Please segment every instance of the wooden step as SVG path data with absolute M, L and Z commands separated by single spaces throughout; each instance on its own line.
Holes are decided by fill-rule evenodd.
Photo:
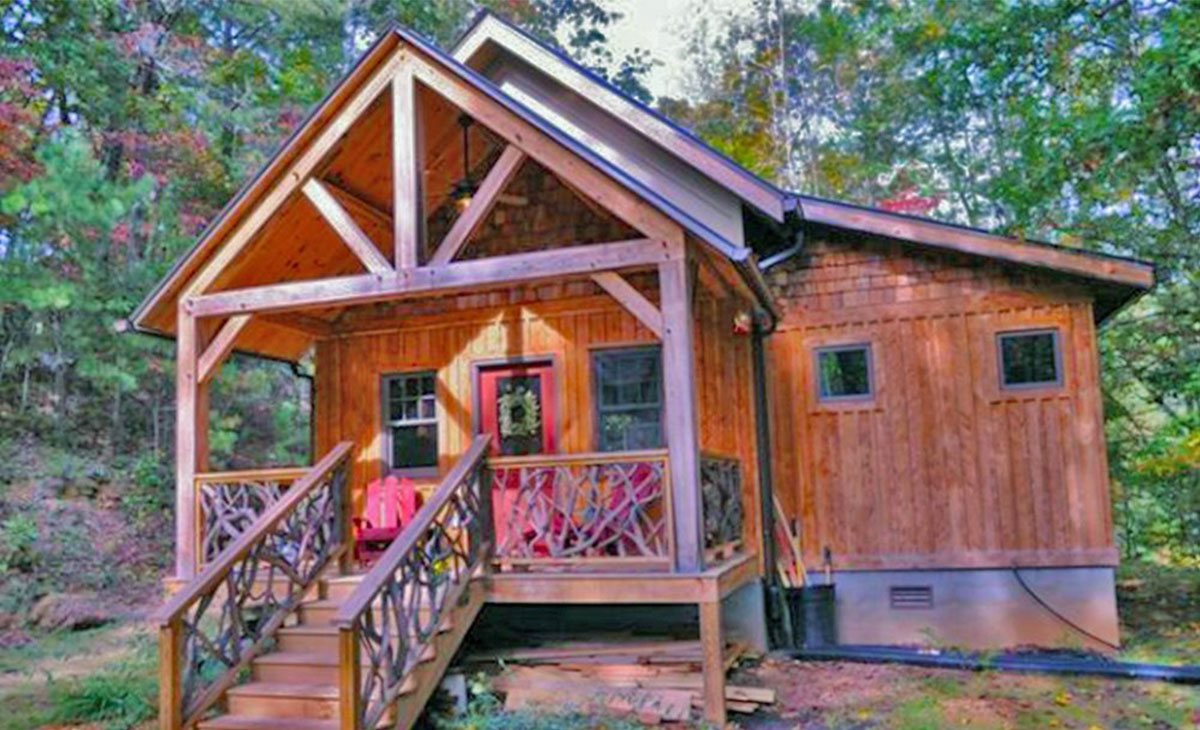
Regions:
M 332 577 L 322 580 L 320 594 L 322 598 L 331 600 L 344 601 L 352 595 L 364 578 L 364 574 L 355 574 Z
M 338 730 L 338 722 L 334 720 L 320 720 L 289 717 L 267 717 L 236 715 L 229 714 L 219 716 L 199 722 L 197 726 L 198 730 Z
M 312 601 L 306 601 L 300 605 L 300 622 L 302 626 L 330 626 L 341 606 L 342 601 L 324 599 Z
M 339 658 L 336 653 L 320 652 L 276 651 L 258 657 L 252 661 L 252 677 L 257 682 L 281 684 L 337 684 L 339 680 Z
M 341 607 L 343 601 L 330 599 L 303 602 L 300 607 L 300 625 L 308 627 L 320 627 L 331 626 Z M 422 619 L 427 619 L 430 611 L 426 608 L 421 608 Z M 444 625 L 439 627 L 441 631 L 449 631 L 453 625 Z M 381 611 L 376 608 L 376 618 L 381 617 Z M 451 615 L 447 612 L 447 618 Z
M 230 688 L 227 694 L 229 714 L 243 716 L 287 717 L 323 720 L 337 719 L 339 696 L 338 686 L 330 684 L 302 684 L 259 682 L 252 682 Z
M 313 651 L 276 651 L 260 656 L 252 661 L 252 675 L 255 681 L 282 684 L 336 684 L 339 679 L 339 656 L 337 652 Z M 437 659 L 437 643 L 435 640 L 425 647 L 420 659 L 421 662 L 431 662 Z M 365 667 L 368 663 L 367 658 L 363 657 L 362 662 Z
M 328 625 L 300 625 L 281 628 L 277 634 L 277 650 L 288 652 L 321 652 L 337 654 L 338 650 L 338 628 Z

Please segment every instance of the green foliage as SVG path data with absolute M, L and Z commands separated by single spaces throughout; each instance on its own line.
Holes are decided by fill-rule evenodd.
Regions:
M 5 519 L 0 525 L 0 573 L 6 574 L 12 572 L 30 573 L 34 568 L 38 557 L 35 547 L 38 537 L 37 523 L 27 514 L 16 514 Z

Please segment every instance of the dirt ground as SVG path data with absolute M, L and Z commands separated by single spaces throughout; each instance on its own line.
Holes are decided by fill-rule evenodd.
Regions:
M 806 663 L 784 658 L 769 657 L 743 672 L 742 679 L 776 689 L 779 698 L 772 711 L 735 719 L 745 730 L 926 730 L 956 728 L 1033 730 L 1043 728 L 1120 730 L 1138 728 L 1165 730 L 1200 728 L 1200 688 L 1154 682 L 928 669 L 904 666 L 845 663 Z

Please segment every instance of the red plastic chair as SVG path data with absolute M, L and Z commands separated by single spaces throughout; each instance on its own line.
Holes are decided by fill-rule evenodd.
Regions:
M 372 481 L 367 487 L 365 516 L 353 518 L 355 530 L 354 560 L 365 566 L 369 565 L 386 551 L 391 542 L 397 538 L 423 504 L 423 498 L 412 479 L 389 476 L 385 479 Z

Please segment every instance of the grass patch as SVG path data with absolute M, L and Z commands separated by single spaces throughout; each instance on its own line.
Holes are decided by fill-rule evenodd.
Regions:
M 927 696 L 922 696 L 907 701 L 900 705 L 892 714 L 890 725 L 895 730 L 939 730 L 945 726 L 945 718 L 938 703 L 934 698 Z
M 925 692 L 944 698 L 958 698 L 964 693 L 964 677 L 960 676 L 939 675 L 923 678 L 922 683 Z
M 67 632 L 44 635 L 35 643 L 0 650 L 0 667 L 4 668 L 3 684 L 0 688 L 0 730 L 31 730 L 54 724 L 96 723 L 107 730 L 127 730 L 154 719 L 157 709 L 157 656 L 152 636 L 135 626 L 124 625 L 71 633 Z
M 100 723 L 111 730 L 128 730 L 155 717 L 157 684 L 154 668 L 141 665 L 125 665 L 93 675 L 53 685 L 50 691 L 52 721 L 63 723 Z

